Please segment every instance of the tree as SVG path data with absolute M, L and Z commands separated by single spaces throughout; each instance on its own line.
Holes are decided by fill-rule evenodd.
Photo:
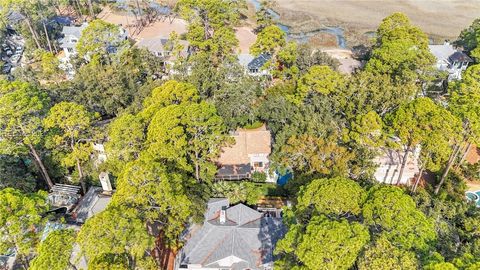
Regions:
M 407 83 L 397 84 L 393 82 L 388 75 L 375 74 L 368 71 L 362 71 L 355 74 L 352 79 L 346 81 L 346 87 L 341 88 L 337 91 L 335 96 L 338 100 L 339 106 L 347 119 L 354 119 L 358 115 L 367 113 L 374 110 L 379 116 L 383 117 L 388 113 L 396 109 L 401 105 L 409 101 L 419 92 L 419 88 L 413 83 Z
M 33 192 L 36 187 L 36 179 L 32 172 L 32 164 L 27 160 L 25 156 L 18 157 L 7 155 L 0 155 L 0 190 L 9 187 L 14 188 L 23 192 Z
M 295 225 L 291 227 L 284 239 L 280 240 L 277 244 L 276 253 L 293 253 L 302 265 L 306 265 L 305 269 L 350 269 L 354 264 L 363 247 L 369 241 L 370 236 L 367 228 L 356 222 L 349 222 L 345 220 L 337 221 L 328 219 L 322 216 L 315 216 L 310 220 L 303 233 L 300 225 Z M 281 259 L 278 263 L 282 263 Z
M 182 17 L 189 22 L 187 38 L 195 54 L 199 54 L 204 57 L 210 60 L 212 66 L 217 67 L 227 58 L 232 56 L 234 49 L 238 44 L 233 27 L 239 20 L 239 14 L 238 10 L 241 5 L 241 1 L 211 0 L 179 0 L 177 7 Z
M 30 256 L 34 251 L 39 241 L 40 235 L 37 230 L 42 226 L 45 221 L 44 215 L 48 208 L 46 201 L 46 195 L 43 191 L 35 194 L 26 194 L 11 188 L 6 188 L 0 191 L 0 254 L 6 254 L 13 250 L 25 269 L 29 269 L 29 260 Z
M 469 68 L 465 74 L 464 79 L 458 83 L 453 85 L 451 89 L 451 94 L 448 106 L 450 111 L 462 121 L 462 132 L 460 132 L 462 137 L 456 140 L 454 148 L 449 158 L 445 169 L 438 184 L 434 190 L 437 195 L 449 172 L 460 152 L 462 143 L 467 142 L 467 150 L 469 144 L 478 142 L 480 137 L 480 106 L 478 102 L 480 102 L 480 83 L 478 83 L 478 72 L 480 69 L 480 65 L 474 65 Z
M 76 48 L 79 58 L 85 58 L 95 63 L 101 63 L 104 61 L 111 63 L 110 51 L 114 48 L 115 51 L 120 52 L 124 50 L 128 47 L 128 42 L 120 37 L 122 36 L 120 27 L 102 20 L 97 19 L 90 22 L 87 27 L 83 30 L 80 38 L 77 43 Z
M 436 123 L 441 123 L 436 130 L 432 130 L 428 136 L 422 141 L 419 159 L 419 164 L 420 170 L 414 185 L 413 190 L 415 192 L 425 169 L 434 172 L 438 172 L 449 158 L 453 152 L 454 144 L 460 140 L 461 125 L 459 119 L 452 115 L 448 110 L 441 108 L 439 113 L 435 117 L 437 118 L 432 120 Z
M 361 188 L 359 184 L 349 179 L 340 177 L 332 178 L 316 179 L 314 180 L 306 186 L 301 188 L 297 198 L 297 211 L 302 212 L 306 211 L 308 216 L 320 215 L 322 214 L 342 217 L 352 215 L 360 215 L 362 206 L 366 198 L 366 192 Z
M 72 81 L 63 82 L 60 86 L 50 90 L 58 100 L 74 102 L 85 106 L 91 111 L 100 113 L 105 118 L 109 118 L 118 115 L 127 110 L 135 111 L 141 109 L 134 106 L 140 105 L 143 100 L 151 91 L 151 85 L 157 82 L 154 78 L 158 77 L 162 73 L 163 67 L 157 57 L 145 50 L 134 47 L 122 52 L 117 52 L 117 57 L 109 64 L 105 64 L 99 65 L 95 63 L 91 62 L 80 67 Z
M 238 183 L 225 181 L 222 181 L 213 183 L 214 196 L 223 197 L 227 198 L 229 201 L 229 203 L 233 205 L 241 202 L 245 202 L 247 199 L 248 193 L 246 185 L 246 182 L 242 182 Z
M 314 48 L 308 44 L 299 44 L 297 50 L 297 55 L 296 64 L 295 64 L 298 68 L 301 75 L 305 74 L 309 69 L 310 67 L 317 66 L 328 66 L 333 70 L 337 71 L 338 67 L 339 67 L 340 63 L 337 59 L 333 58 L 326 53 Z
M 392 244 L 401 246 L 406 250 L 413 248 L 417 250 L 424 250 L 428 247 L 430 243 L 436 239 L 436 235 L 433 221 L 425 216 L 422 212 L 416 209 L 415 203 L 411 197 L 403 192 L 400 188 L 392 186 L 380 186 L 371 188 L 367 199 L 363 207 L 362 213 L 365 224 L 371 227 L 371 231 L 384 232 L 385 235 Z
M 48 2 L 44 1 L 15 0 L 2 0 L 0 2 L 2 22 L 8 22 L 8 17 L 12 11 L 16 12 L 22 15 L 25 19 L 23 20 L 28 29 L 29 37 L 34 43 L 38 50 L 42 48 L 41 37 L 37 30 L 36 24 L 40 22 L 43 18 L 42 13 L 49 12 L 53 13 Z
M 45 128 L 51 130 L 52 134 L 50 138 L 50 143 L 52 148 L 61 149 L 70 152 L 63 158 L 62 163 L 68 167 L 76 166 L 78 171 L 79 179 L 84 193 L 86 193 L 85 175 L 82 168 L 82 163 L 89 160 L 89 154 L 91 153 L 90 144 L 86 141 L 88 140 L 87 133 L 93 121 L 94 116 L 86 110 L 84 106 L 71 102 L 61 102 L 54 105 L 50 110 L 48 115 L 43 121 Z
M 94 269 L 153 269 L 151 268 L 143 268 L 142 265 L 148 265 L 151 260 L 150 253 L 154 244 L 154 238 L 148 235 L 145 223 L 137 218 L 137 210 L 125 208 L 114 208 L 110 207 L 86 221 L 77 236 L 77 242 L 80 246 L 82 254 L 86 256 L 87 260 L 93 262 L 93 267 L 101 265 L 101 267 Z M 111 268 L 112 264 L 118 266 L 118 260 L 127 263 L 121 268 Z
M 297 43 L 295 42 L 288 42 L 285 47 L 281 49 L 278 53 L 277 57 L 272 61 L 270 61 L 270 65 L 275 65 L 272 67 L 278 67 L 273 71 L 273 75 L 278 78 L 285 80 L 295 79 L 298 77 L 299 71 L 298 67 L 296 66 L 297 56 L 298 58 Z
M 75 232 L 72 230 L 66 230 L 62 229 L 51 232 L 43 242 L 39 246 L 38 251 L 38 255 L 33 259 L 31 264 L 30 269 L 35 270 L 51 269 L 52 270 L 62 270 L 66 269 L 71 265 L 70 260 L 74 242 L 75 242 Z
M 356 117 L 354 121 L 351 122 L 350 127 L 348 134 L 349 139 L 353 141 L 357 144 L 361 146 L 370 148 L 373 147 L 379 147 L 383 145 L 385 140 L 383 132 L 383 122 L 381 118 L 375 111 L 370 111 L 365 114 L 361 114 Z
M 324 138 L 306 134 L 305 135 L 293 136 L 288 139 L 285 145 L 282 146 L 278 153 L 277 161 L 285 168 L 291 168 L 311 174 L 314 173 L 319 173 L 323 175 L 330 175 L 343 176 L 348 174 L 349 167 L 348 165 L 354 156 L 348 149 L 338 144 L 337 137 L 333 135 L 327 136 Z
M 188 42 L 192 53 L 189 58 L 185 68 L 188 74 L 186 80 L 194 84 L 197 88 L 202 96 L 206 98 L 211 97 L 216 90 L 220 89 L 221 83 L 227 79 L 225 70 L 236 61 L 235 49 L 239 43 L 235 35 L 234 27 L 239 20 L 240 14 L 239 10 L 242 6 L 243 1 L 213 0 L 179 0 L 176 8 L 182 17 L 187 20 L 189 24 L 186 36 Z
M 199 213 L 194 213 L 196 198 L 187 193 L 187 188 L 194 185 L 193 179 L 172 169 L 168 168 L 161 163 L 146 157 L 141 158 L 128 164 L 122 174 L 119 178 L 117 186 L 117 191 L 112 201 L 113 206 L 124 206 L 139 214 L 136 215 L 146 224 L 155 224 L 163 235 L 166 244 L 171 247 L 177 247 L 180 234 L 184 231 L 187 223 L 191 217 Z
M 327 66 L 312 66 L 307 73 L 300 78 L 297 83 L 297 89 L 293 100 L 298 103 L 303 101 L 307 97 L 309 93 L 318 93 L 324 95 L 328 95 L 340 90 L 344 86 L 344 81 L 341 75 L 333 70 Z
M 262 90 L 259 82 L 250 76 L 242 76 L 240 77 L 237 82 L 227 83 L 217 91 L 213 97 L 213 101 L 218 113 L 223 119 L 228 130 L 234 130 L 239 127 L 242 127 L 255 121 L 256 111 L 255 104 Z
M 403 149 L 404 153 L 397 182 L 400 183 L 407 160 L 408 154 L 413 151 L 424 142 L 433 136 L 441 136 L 450 135 L 454 136 L 456 131 L 457 121 L 451 114 L 437 105 L 430 98 L 417 98 L 411 102 L 401 106 L 393 113 L 386 117 L 386 121 L 389 125 L 390 133 L 398 138 Z
M 430 53 L 428 46 L 428 37 L 417 27 L 411 25 L 409 18 L 405 15 L 401 13 L 395 13 L 385 18 L 379 26 L 377 32 L 376 44 L 374 46 L 371 58 L 367 63 L 365 69 L 370 72 L 381 75 L 388 74 L 396 82 L 414 82 L 418 80 L 425 80 L 425 76 L 432 68 L 436 58 Z
M 40 57 L 40 77 L 45 80 L 50 80 L 57 81 L 61 78 L 64 71 L 59 68 L 60 63 L 57 57 L 51 52 L 42 51 Z
M 255 42 L 251 47 L 249 52 L 256 56 L 265 53 L 275 56 L 280 50 L 282 48 L 286 45 L 286 38 L 285 40 L 286 34 L 276 25 L 271 25 L 266 27 L 259 33 Z
M 112 173 L 118 176 L 120 174 L 127 163 L 139 158 L 141 152 L 145 146 L 145 124 L 142 122 L 140 117 L 130 114 L 123 114 L 115 119 L 108 127 L 108 141 L 105 145 L 105 149 L 109 157 L 107 162 Z
M 418 263 L 414 253 L 410 251 L 406 251 L 392 244 L 385 236 L 381 235 L 376 241 L 367 246 L 363 254 L 358 261 L 358 270 L 413 270 L 418 269 Z
M 38 149 L 41 143 L 43 134 L 42 123 L 42 119 L 48 109 L 49 104 L 49 100 L 46 94 L 41 92 L 32 85 L 27 83 L 0 81 L 0 136 L 2 139 L 0 142 L 0 148 L 3 154 L 10 154 L 17 155 L 23 153 L 27 153 L 32 156 L 41 174 L 49 188 L 53 187 L 53 183 L 43 162 Z
M 186 83 L 170 80 L 152 90 L 151 95 L 146 98 L 143 104 L 144 108 L 140 114 L 140 116 L 149 122 L 156 112 L 161 109 L 170 105 L 179 105 L 183 103 L 187 103 L 198 102 L 200 97 L 197 89 L 192 84 Z
M 225 141 L 223 121 L 217 114 L 214 106 L 203 101 L 198 103 L 175 105 L 168 106 L 159 110 L 153 117 L 148 127 L 147 142 L 149 145 L 148 152 L 156 157 L 175 162 L 187 171 L 192 171 L 197 181 L 210 181 L 216 173 L 216 165 L 211 162 L 220 152 L 220 147 Z
M 256 11 L 255 15 L 257 26 L 255 29 L 256 32 L 261 32 L 264 28 L 274 24 L 274 19 L 272 15 L 270 10 L 274 4 L 272 0 L 262 0 L 260 3 L 260 10 Z
M 477 61 L 477 63 L 480 59 L 480 18 L 476 18 L 469 27 L 463 30 L 462 31 L 457 42 L 457 45 L 459 45 L 463 47 L 466 51 L 470 52 L 470 55 L 474 57 Z

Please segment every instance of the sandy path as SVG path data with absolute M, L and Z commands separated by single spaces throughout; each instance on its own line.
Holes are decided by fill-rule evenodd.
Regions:
M 293 0 L 277 0 L 278 6 L 290 10 L 306 12 L 321 20 L 338 21 L 346 23 L 358 29 L 366 30 L 375 30 L 383 18 L 394 12 L 404 12 L 410 17 L 414 24 L 418 25 L 426 32 L 432 35 L 448 37 L 457 37 L 461 30 L 468 26 L 475 18 L 480 17 L 480 0 Z

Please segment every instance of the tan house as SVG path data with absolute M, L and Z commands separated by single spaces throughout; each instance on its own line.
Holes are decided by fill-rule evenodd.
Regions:
M 223 148 L 219 158 L 217 160 L 217 164 L 219 168 L 216 178 L 218 180 L 233 180 L 250 179 L 254 172 L 261 172 L 267 174 L 267 179 L 273 182 L 274 181 L 273 177 L 269 177 L 268 169 L 270 164 L 269 160 L 269 156 L 271 152 L 271 134 L 264 124 L 262 127 L 255 129 L 239 129 L 231 135 L 234 139 L 234 144 Z

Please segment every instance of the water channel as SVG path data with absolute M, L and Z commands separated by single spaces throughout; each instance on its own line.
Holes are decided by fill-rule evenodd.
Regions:
M 292 33 L 289 26 L 279 23 L 276 24 L 287 34 L 287 39 L 294 40 L 300 43 L 304 43 L 309 42 L 310 38 L 320 33 L 327 33 L 332 35 L 336 37 L 337 42 L 337 46 L 341 48 L 346 48 L 346 41 L 343 28 L 332 26 L 324 27 L 312 31 L 300 33 Z M 273 10 L 269 9 L 266 11 L 271 15 L 274 20 L 279 21 L 280 19 L 280 14 L 279 14 Z M 261 4 L 260 0 L 249 0 L 250 4 L 251 2 L 257 11 L 261 8 Z

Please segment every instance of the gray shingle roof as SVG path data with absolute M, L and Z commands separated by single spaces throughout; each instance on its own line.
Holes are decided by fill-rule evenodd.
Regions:
M 64 26 L 62 30 L 62 34 L 65 36 L 73 36 L 79 38 L 81 37 L 82 31 L 89 25 L 85 23 L 79 26 Z
M 73 212 L 76 214 L 76 222 L 84 223 L 86 220 L 94 215 L 103 211 L 111 200 L 111 196 L 105 195 L 102 194 L 103 190 L 101 187 L 91 187 L 81 200 Z
M 251 69 L 258 69 L 262 68 L 265 64 L 266 63 L 270 60 L 271 56 L 268 54 L 260 54 L 259 56 L 255 58 L 248 64 L 248 68 Z
M 222 268 L 218 261 L 225 260 L 231 260 L 231 269 L 263 269 L 262 266 L 273 262 L 273 252 L 274 246 L 284 233 L 284 227 L 280 218 L 263 217 L 262 213 L 256 211 L 242 204 L 238 204 L 226 210 L 227 223 L 220 224 L 218 211 L 206 221 L 204 223 L 200 230 L 196 231 L 187 242 L 180 254 L 181 265 L 196 264 L 201 265 L 205 268 Z M 210 209 L 207 213 L 214 213 Z
M 473 62 L 473 61 L 469 56 L 462 52 L 458 51 L 457 51 L 448 57 L 451 62 Z

